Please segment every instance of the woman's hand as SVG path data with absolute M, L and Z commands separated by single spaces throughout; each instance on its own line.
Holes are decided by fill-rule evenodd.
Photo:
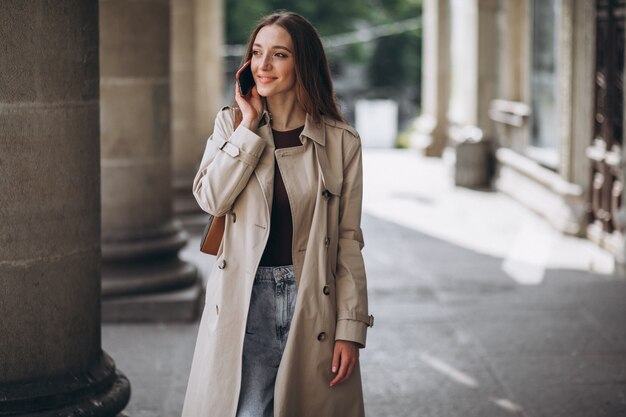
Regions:
M 331 387 L 347 380 L 351 376 L 354 369 L 358 362 L 359 354 L 359 348 L 355 342 L 340 340 L 335 341 L 332 365 L 332 372 L 337 374 L 334 379 L 330 383 Z
M 242 113 L 242 119 L 241 124 L 250 130 L 255 131 L 262 115 L 264 108 L 261 96 L 258 94 L 256 86 L 253 87 L 249 93 L 245 97 L 241 95 L 238 84 L 236 81 L 235 86 L 235 99 Z

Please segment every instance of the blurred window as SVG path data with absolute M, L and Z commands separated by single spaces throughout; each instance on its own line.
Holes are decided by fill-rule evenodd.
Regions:
M 546 166 L 556 168 L 559 162 L 558 149 L 558 111 L 557 98 L 558 76 L 558 38 L 560 9 L 558 0 L 533 0 L 532 5 L 532 27 L 531 72 L 530 87 L 532 112 L 531 131 L 531 142 L 526 154 Z

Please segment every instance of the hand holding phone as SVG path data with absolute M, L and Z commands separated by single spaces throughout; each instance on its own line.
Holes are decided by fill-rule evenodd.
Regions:
M 264 105 L 262 100 L 255 88 L 255 84 L 251 68 L 251 62 L 247 61 L 237 72 L 236 77 L 237 81 L 235 84 L 235 100 L 242 113 L 243 118 L 241 124 L 249 129 L 254 131 L 257 127 L 264 109 Z
M 240 92 L 242 96 L 247 96 L 250 91 L 254 87 L 255 83 L 251 69 L 251 61 L 249 60 L 236 72 L 236 77 L 239 87 Z

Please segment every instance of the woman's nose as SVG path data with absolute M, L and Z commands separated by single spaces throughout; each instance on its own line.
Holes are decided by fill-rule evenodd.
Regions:
M 268 55 L 270 54 L 267 54 L 262 58 L 261 67 L 264 70 L 271 68 L 271 56 Z

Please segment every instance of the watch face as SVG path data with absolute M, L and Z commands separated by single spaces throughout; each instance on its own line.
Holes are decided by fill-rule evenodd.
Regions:
M 255 84 L 250 65 L 250 61 L 247 61 L 237 72 L 236 76 L 239 86 L 240 91 L 243 96 L 247 95 Z

